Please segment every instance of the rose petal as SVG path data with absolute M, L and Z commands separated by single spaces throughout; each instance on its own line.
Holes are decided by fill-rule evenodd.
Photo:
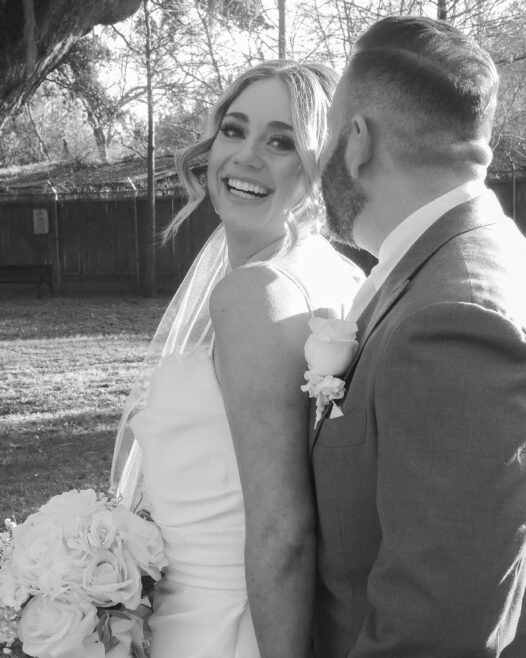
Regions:
M 349 322 L 345 320 L 330 318 L 331 319 L 315 317 L 309 320 L 309 326 L 315 336 L 321 340 L 330 342 L 351 341 L 355 338 L 357 330 L 357 326 L 355 322 Z

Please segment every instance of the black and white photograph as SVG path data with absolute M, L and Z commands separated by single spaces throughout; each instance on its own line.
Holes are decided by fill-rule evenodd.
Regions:
M 526 11 L 522 0 L 0 0 L 0 652 L 10 658 L 526 658 Z

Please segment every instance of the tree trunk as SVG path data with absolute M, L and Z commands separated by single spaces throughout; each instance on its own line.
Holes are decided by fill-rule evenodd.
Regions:
M 97 24 L 112 24 L 130 16 L 139 8 L 141 0 L 45 0 L 0 0 L 0 131 L 7 118 L 17 113 L 45 78 L 61 61 L 75 42 L 83 36 Z
M 447 0 L 438 0 L 437 5 L 437 19 L 442 20 L 446 21 L 448 17 L 447 2 Z
M 107 149 L 108 145 L 103 126 L 99 122 L 92 111 L 87 106 L 87 102 L 84 103 L 88 121 L 91 127 L 97 148 L 101 161 L 105 163 L 108 162 L 108 151 Z
M 92 128 L 99 156 L 102 162 L 107 163 L 108 161 L 108 152 L 106 136 L 105 136 L 103 128 L 101 126 L 97 126 Z
M 279 19 L 278 28 L 278 55 L 279 59 L 286 59 L 286 23 L 285 4 L 285 0 L 278 0 L 278 21 Z
M 155 204 L 155 139 L 154 108 L 152 84 L 151 57 L 151 37 L 150 18 L 148 6 L 148 0 L 143 0 L 146 37 L 145 52 L 147 87 L 148 121 L 147 171 L 146 231 L 147 235 L 144 289 L 144 297 L 155 297 L 156 250 L 156 227 Z
M 28 103 L 26 106 L 28 116 L 31 124 L 33 128 L 39 144 L 39 149 L 41 153 L 48 161 L 51 159 L 45 143 L 35 122 L 32 113 L 30 104 Z

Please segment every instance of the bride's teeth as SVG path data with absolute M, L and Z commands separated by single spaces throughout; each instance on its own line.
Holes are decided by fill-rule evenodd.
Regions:
M 254 195 L 248 193 L 243 191 L 233 188 L 230 190 L 232 194 L 241 198 L 250 199 L 255 199 Z
M 266 188 L 255 184 L 240 180 L 236 179 L 228 179 L 227 182 L 232 191 L 244 192 L 248 192 L 254 194 L 265 195 L 270 191 Z M 245 199 L 246 198 L 250 198 L 249 196 L 243 195 Z

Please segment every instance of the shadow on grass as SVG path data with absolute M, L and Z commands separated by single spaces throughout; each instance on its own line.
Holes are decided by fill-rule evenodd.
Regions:
M 19 523 L 52 496 L 73 488 L 92 488 L 105 492 L 108 488 L 114 438 L 120 414 L 108 411 L 102 412 L 93 411 L 81 413 L 61 413 L 58 417 L 46 418 L 45 424 L 30 416 L 24 419 L 11 422 L 3 420 L 0 427 L 0 523 L 6 518 L 15 518 Z
M 0 299 L 0 340 L 56 338 L 60 337 L 100 335 L 104 336 L 119 335 L 128 333 L 150 338 L 167 305 L 168 298 L 164 297 L 149 299 L 130 297 L 109 298 L 105 297 L 89 298 L 75 297 L 77 298 L 18 299 Z

